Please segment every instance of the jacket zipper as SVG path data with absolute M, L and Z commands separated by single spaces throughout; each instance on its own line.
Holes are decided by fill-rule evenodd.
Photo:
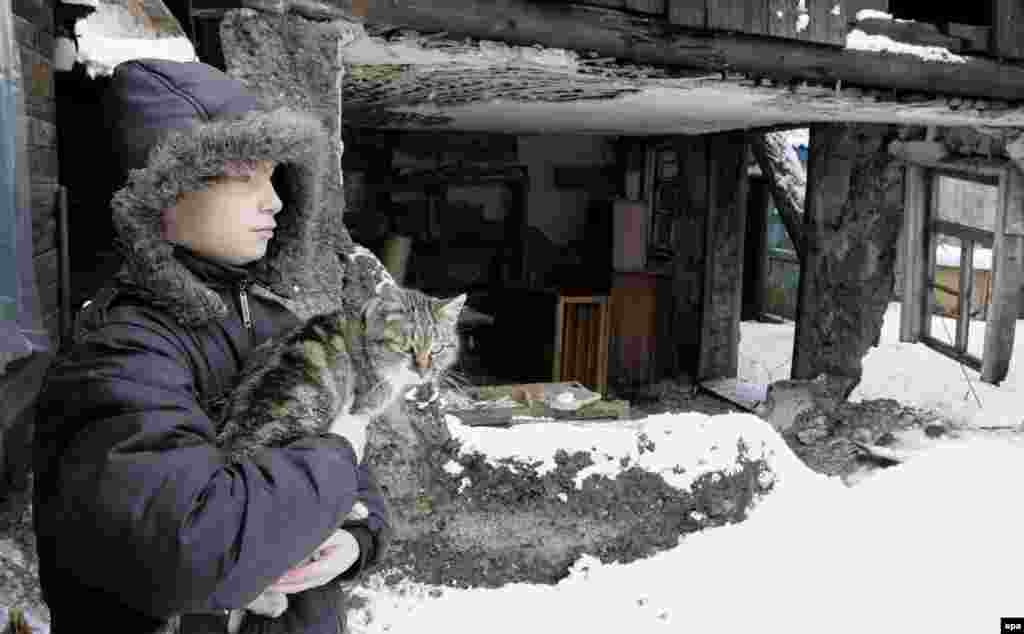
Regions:
M 248 291 L 247 293 L 248 282 L 242 282 L 239 286 L 239 298 L 243 323 L 247 331 L 252 332 L 253 330 L 253 326 L 248 299 Z

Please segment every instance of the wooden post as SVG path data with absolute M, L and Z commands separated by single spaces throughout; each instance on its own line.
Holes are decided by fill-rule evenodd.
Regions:
M 998 57 L 1009 58 L 1024 58 L 1024 4 L 1019 0 L 992 0 L 992 21 L 993 29 L 991 54 Z
M 708 137 L 681 136 L 673 142 L 679 162 L 679 175 L 686 184 L 681 193 L 681 207 L 678 211 L 672 286 L 672 313 L 669 338 L 673 341 L 676 355 L 674 372 L 684 372 L 691 376 L 698 376 L 700 371 L 702 318 L 704 287 L 705 256 L 708 216 Z
M 908 164 L 905 169 L 904 219 L 902 233 L 903 255 L 903 288 L 900 331 L 900 341 L 912 343 L 918 342 L 922 334 L 922 318 L 924 307 L 924 280 L 926 273 L 924 267 L 927 261 L 925 242 L 927 206 L 929 199 L 929 185 L 925 168 L 920 166 Z
M 747 148 L 746 135 L 741 132 L 710 135 L 708 143 L 708 201 L 706 219 L 706 244 L 698 380 L 735 377 L 738 370 L 739 325 L 742 302 L 742 290 L 747 191 Z
M 974 242 L 961 240 L 961 248 L 960 269 L 958 289 L 958 312 L 959 316 L 954 347 L 961 353 L 966 353 L 968 346 L 969 329 L 971 320 L 971 307 L 974 291 L 974 281 L 975 273 L 973 264 L 974 254 Z
M 993 285 L 992 303 L 987 324 L 981 375 L 982 380 L 996 385 L 1006 377 L 1012 355 L 1019 300 L 1024 279 L 1024 234 L 1019 230 L 1024 219 L 1024 175 L 1017 166 L 1011 165 L 1005 171 L 1001 181 L 1001 193 L 994 240 Z

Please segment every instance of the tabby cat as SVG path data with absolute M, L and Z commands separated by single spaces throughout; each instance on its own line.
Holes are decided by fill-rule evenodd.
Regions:
M 346 309 L 313 317 L 281 339 L 269 342 L 253 353 L 254 360 L 243 370 L 241 380 L 224 407 L 217 440 L 231 462 L 236 462 L 265 447 L 283 446 L 303 436 L 327 431 L 341 417 L 360 417 L 364 422 L 388 408 L 412 385 L 436 385 L 439 378 L 455 361 L 458 353 L 457 320 L 465 302 L 465 294 L 449 300 L 439 300 L 412 289 L 387 285 L 357 313 Z M 277 617 L 288 607 L 285 596 L 267 591 L 247 608 L 251 611 Z M 360 501 L 353 510 L 353 518 L 366 510 Z M 240 612 L 232 615 L 233 631 L 239 627 Z

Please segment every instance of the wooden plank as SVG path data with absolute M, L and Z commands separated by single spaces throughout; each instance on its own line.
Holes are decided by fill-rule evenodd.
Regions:
M 819 6 L 823 16 L 823 27 L 820 31 L 818 41 L 842 47 L 846 45 L 846 37 L 848 33 L 848 24 L 853 16 L 847 12 L 846 3 L 842 0 L 811 0 L 814 6 Z
M 1017 101 L 1024 92 L 1024 68 L 974 56 L 961 63 L 937 63 L 912 54 L 882 53 L 837 47 L 824 47 L 807 42 L 724 33 L 695 33 L 672 27 L 667 18 L 649 17 L 588 6 L 528 0 L 437 0 L 427 3 L 410 0 L 365 3 L 361 0 L 329 0 L 329 4 L 340 15 L 363 22 L 431 32 L 458 33 L 463 36 L 523 45 L 593 51 L 602 56 L 650 64 L 662 64 L 718 72 L 723 71 L 833 83 L 840 79 L 844 84 L 932 94 L 937 90 L 949 95 Z M 207 0 L 201 4 L 215 9 L 226 1 Z M 292 2 L 278 2 L 278 10 L 285 10 Z M 244 4 L 261 4 L 253 0 L 245 0 Z
M 706 28 L 707 24 L 707 10 L 705 0 L 668 0 L 668 5 L 667 9 L 669 22 L 676 25 L 699 28 Z
M 749 412 L 753 412 L 766 398 L 766 386 L 742 381 L 735 378 L 725 378 L 700 382 L 700 387 L 725 400 Z
M 600 400 L 574 411 L 564 411 L 548 407 L 541 403 L 514 407 L 486 408 L 470 410 L 450 410 L 449 413 L 459 419 L 463 424 L 471 426 L 488 426 L 507 427 L 518 424 L 540 423 L 556 421 L 574 421 L 623 420 L 629 418 L 629 402 L 624 400 L 607 401 Z
M 674 143 L 680 162 L 680 178 L 689 185 L 683 191 L 680 209 L 675 210 L 678 215 L 675 257 L 672 270 L 672 313 L 667 338 L 674 344 L 667 352 L 676 353 L 672 363 L 674 373 L 682 372 L 695 377 L 699 371 L 702 312 L 705 281 L 706 229 L 708 215 L 708 136 L 695 137 L 679 137 Z
M 625 0 L 585 0 L 583 4 L 612 8 L 620 9 L 626 6 Z
M 928 193 L 928 177 L 924 167 L 908 164 L 905 169 L 904 210 L 903 230 L 901 235 L 903 254 L 903 288 L 900 333 L 900 342 L 916 343 L 920 338 L 923 306 L 924 280 L 927 255 L 924 248 L 926 227 L 925 222 Z
M 992 0 L 992 17 L 993 30 L 992 37 L 993 49 L 992 53 L 998 57 L 1013 58 L 1024 58 L 1024 0 Z
M 964 240 L 961 244 L 961 253 L 958 292 L 958 317 L 955 348 L 962 353 L 966 353 L 968 346 L 969 328 L 971 320 L 971 306 L 974 293 L 974 242 Z
M 649 14 L 664 15 L 666 11 L 666 0 L 625 0 L 625 7 L 630 10 Z
M 768 34 L 776 37 L 796 39 L 800 38 L 797 28 L 797 18 L 799 14 L 795 0 L 768 0 Z
M 610 298 L 601 306 L 600 317 L 600 331 L 598 349 L 598 384 L 595 391 L 603 395 L 607 393 L 610 332 L 611 318 L 610 320 L 611 307 Z
M 715 0 L 707 3 L 707 28 L 755 34 L 766 34 L 768 30 L 768 0 Z
M 552 370 L 552 381 L 557 382 L 562 380 L 562 348 L 564 339 L 563 335 L 565 304 L 563 297 L 559 297 L 555 313 L 555 337 Z
M 844 46 L 847 32 L 848 15 L 841 0 L 768 0 L 767 21 L 767 32 L 776 37 Z
M 1024 284 L 1024 236 L 1006 235 L 1003 229 L 1007 217 L 1021 213 L 1020 209 L 1024 206 L 1024 175 L 1017 167 L 1011 167 L 1006 170 L 1001 188 L 1000 203 L 994 249 L 992 302 L 988 318 L 982 363 L 981 377 L 983 381 L 998 384 L 1005 378 L 1011 362 L 1021 289 Z
M 706 249 L 699 368 L 697 379 L 704 380 L 737 376 L 739 327 L 742 302 L 742 275 L 747 192 L 747 177 L 746 162 L 747 152 L 746 135 L 742 132 L 709 135 L 708 172 L 709 177 L 706 236 Z

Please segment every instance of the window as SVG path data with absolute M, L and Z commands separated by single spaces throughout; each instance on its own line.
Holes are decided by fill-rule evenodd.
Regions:
M 1024 283 L 1018 253 L 1024 246 L 1024 179 L 1016 167 L 1006 161 L 952 161 L 930 164 L 908 163 L 906 174 L 904 233 L 904 286 L 901 332 L 901 341 L 919 341 L 981 373 L 983 380 L 997 384 L 1008 372 L 1022 281 Z

